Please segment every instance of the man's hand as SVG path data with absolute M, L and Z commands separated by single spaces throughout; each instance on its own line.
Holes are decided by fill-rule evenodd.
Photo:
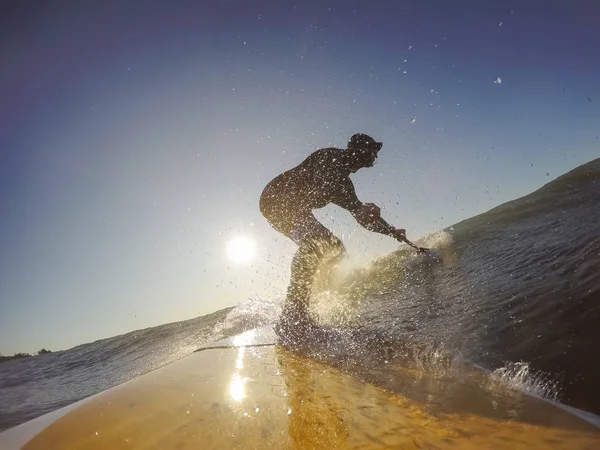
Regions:
M 404 241 L 406 238 L 406 230 L 397 228 L 395 231 L 395 238 L 400 241 Z

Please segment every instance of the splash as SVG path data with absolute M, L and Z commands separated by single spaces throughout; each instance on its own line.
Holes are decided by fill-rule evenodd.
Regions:
M 446 252 L 451 261 L 451 251 L 452 237 L 449 232 L 442 230 L 431 234 L 419 241 L 419 245 L 432 249 L 424 254 L 418 254 L 411 248 L 403 246 L 393 253 L 379 257 L 363 267 L 351 270 L 344 269 L 339 266 L 317 273 L 312 295 L 313 309 L 323 322 L 333 325 L 344 326 L 359 322 L 361 308 L 370 297 L 395 293 L 406 288 L 406 280 L 421 276 L 421 269 L 441 263 L 446 259 Z
M 420 246 L 422 246 L 435 249 L 440 251 L 444 250 L 452 244 L 453 240 L 452 233 L 451 235 L 452 227 L 448 230 L 441 230 L 434 232 L 419 240 L 417 243 Z
M 504 367 L 494 370 L 490 375 L 490 379 L 493 388 L 498 383 L 505 387 L 523 392 L 532 395 L 552 400 L 559 401 L 561 395 L 559 383 L 543 372 L 532 370 L 528 362 L 518 362 L 514 363 L 509 363 Z
M 268 325 L 274 323 L 281 313 L 282 304 L 280 300 L 274 299 L 248 298 L 231 310 L 224 319 L 216 324 L 213 329 L 213 333 L 218 339 L 235 335 L 241 333 L 250 329 Z

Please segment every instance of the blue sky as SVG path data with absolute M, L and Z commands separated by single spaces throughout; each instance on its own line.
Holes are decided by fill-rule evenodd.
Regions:
M 415 239 L 528 193 L 570 169 L 599 156 L 600 94 L 598 2 L 369 1 L 248 2 L 240 1 L 87 2 L 39 3 L 36 8 L 12 1 L 0 8 L 0 347 L 3 354 L 47 348 L 61 349 L 135 329 L 203 315 L 249 298 L 283 298 L 294 246 L 271 229 L 258 211 L 258 198 L 266 182 L 322 146 L 344 146 L 351 134 L 364 131 L 385 143 L 376 167 L 352 175 L 360 198 L 381 205 L 384 217 Z M 398 248 L 393 240 L 361 230 L 343 209 L 328 207 L 316 213 L 346 242 L 351 257 L 367 258 Z M 258 256 L 245 265 L 227 260 L 226 241 L 242 233 L 257 242 Z

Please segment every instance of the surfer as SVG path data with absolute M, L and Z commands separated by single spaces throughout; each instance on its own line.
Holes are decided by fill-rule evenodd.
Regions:
M 351 136 L 346 149 L 330 148 L 318 149 L 297 166 L 281 174 L 268 183 L 261 194 L 260 203 L 260 211 L 273 228 L 299 245 L 291 263 L 291 277 L 278 332 L 289 330 L 294 326 L 309 323 L 308 316 L 309 299 L 314 278 L 319 267 L 339 260 L 345 252 L 344 244 L 314 217 L 312 211 L 332 203 L 348 210 L 361 226 L 371 231 L 387 235 L 421 250 L 406 239 L 405 230 L 393 227 L 380 217 L 380 207 L 372 203 L 363 203 L 358 198 L 349 175 L 362 168 L 372 167 L 383 145 L 366 134 L 358 133 Z

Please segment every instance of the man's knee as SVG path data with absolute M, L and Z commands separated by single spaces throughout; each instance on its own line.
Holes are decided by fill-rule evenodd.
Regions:
M 325 239 L 321 238 L 307 239 L 301 242 L 298 250 L 294 258 L 294 265 L 301 266 L 304 270 L 313 271 L 320 265 L 327 262 L 333 262 L 342 258 L 345 254 L 345 248 L 342 242 L 334 236 Z
M 327 259 L 340 257 L 345 254 L 345 248 L 341 240 L 332 234 L 320 240 L 320 256 Z

